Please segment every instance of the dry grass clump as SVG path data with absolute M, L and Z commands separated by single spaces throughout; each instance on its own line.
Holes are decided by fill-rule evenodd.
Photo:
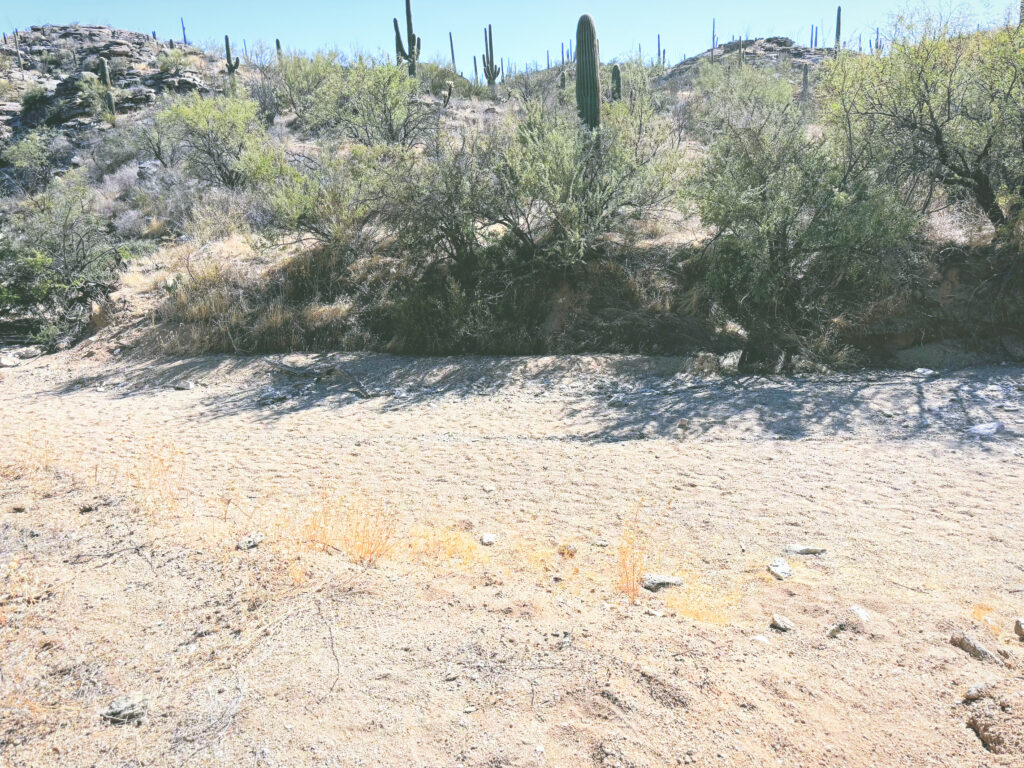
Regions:
M 415 526 L 409 533 L 407 552 L 412 559 L 439 564 L 454 564 L 461 567 L 468 568 L 487 562 L 488 558 L 477 541 L 468 532 L 449 528 L 442 528 L 430 525 Z
M 370 566 L 391 552 L 395 544 L 397 529 L 396 515 L 383 503 L 368 500 L 360 495 L 345 497 L 335 491 L 323 491 L 317 498 L 303 531 L 304 542 L 323 552 L 342 552 L 359 565 Z
M 637 603 L 647 557 L 647 544 L 646 539 L 640 531 L 637 518 L 637 514 L 624 525 L 619 545 L 618 552 L 616 576 L 616 589 L 629 598 L 632 603 Z

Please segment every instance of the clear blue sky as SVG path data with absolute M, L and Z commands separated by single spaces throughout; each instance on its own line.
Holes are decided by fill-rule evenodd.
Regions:
M 775 2 L 742 0 L 702 3 L 679 0 L 515 0 L 508 2 L 481 2 L 477 0 L 412 0 L 417 33 L 423 40 L 423 57 L 448 59 L 448 31 L 454 34 L 458 69 L 472 71 L 472 56 L 482 53 L 482 30 L 487 23 L 494 25 L 495 55 L 520 63 L 544 62 L 547 49 L 554 60 L 560 59 L 560 43 L 574 37 L 577 18 L 586 11 L 595 17 L 604 61 L 631 53 L 642 43 L 645 57 L 653 54 L 659 32 L 671 62 L 704 50 L 710 46 L 712 17 L 716 18 L 719 39 L 781 35 L 807 45 L 812 23 L 821 27 L 820 44 L 834 40 L 835 2 L 802 0 Z M 398 15 L 404 32 L 404 0 L 253 0 L 247 3 L 210 0 L 182 0 L 148 3 L 137 0 L 32 0 L 28 2 L 5 2 L 0 10 L 0 25 L 7 30 L 45 23 L 98 23 L 180 39 L 179 15 L 184 17 L 190 41 L 213 42 L 230 33 L 237 50 L 243 41 L 280 39 L 286 47 L 310 50 L 320 47 L 394 53 L 392 18 Z M 856 46 L 858 33 L 864 33 L 864 48 L 877 25 L 884 28 L 893 11 L 905 6 L 879 0 L 856 0 L 843 9 L 843 38 Z M 1001 18 L 1008 4 L 989 0 L 968 0 L 962 3 L 932 1 L 913 5 L 946 12 L 962 7 L 983 23 Z

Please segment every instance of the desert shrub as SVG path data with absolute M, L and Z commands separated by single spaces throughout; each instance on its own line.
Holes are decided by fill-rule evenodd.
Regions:
M 437 108 L 420 97 L 420 80 L 409 76 L 406 67 L 386 64 L 361 59 L 345 70 L 338 69 L 317 92 L 316 97 L 304 120 L 305 126 L 317 133 L 343 138 L 369 146 L 389 144 L 407 147 L 421 143 L 436 130 L 439 117 Z
M 160 152 L 161 162 L 171 162 L 169 154 L 174 146 L 179 146 L 187 168 L 200 181 L 233 189 L 241 188 L 245 180 L 242 170 L 242 158 L 246 151 L 258 145 L 266 135 L 258 115 L 258 105 L 249 99 L 224 96 L 205 98 L 195 94 L 172 104 L 156 115 L 153 131 L 160 125 L 168 142 L 164 144 L 152 133 L 142 132 L 149 151 Z
M 844 152 L 862 164 L 879 169 L 887 183 L 912 192 L 914 201 L 923 208 L 945 199 L 932 193 L 937 185 L 956 196 L 971 199 L 1003 236 L 1024 210 L 1024 146 L 1019 139 L 1024 131 L 1024 28 L 1015 22 L 993 29 L 975 30 L 965 23 L 928 17 L 899 19 L 889 49 L 881 56 L 844 55 L 827 67 L 821 86 L 826 100 L 826 115 Z
M 649 104 L 638 96 L 632 107 L 622 102 L 607 107 L 601 131 L 593 132 L 582 126 L 573 109 L 530 103 L 522 112 L 511 116 L 493 138 L 484 161 L 493 169 L 491 185 L 482 193 L 483 212 L 490 223 L 502 225 L 535 263 L 542 262 L 550 268 L 564 269 L 593 257 L 607 234 L 623 228 L 631 218 L 640 217 L 667 203 L 675 195 L 678 156 L 670 147 L 666 120 L 655 120 Z
M 810 130 L 809 116 L 796 105 L 791 84 L 768 71 L 735 67 L 705 67 L 698 76 L 696 92 L 687 109 L 689 135 L 705 145 L 690 187 L 703 223 L 713 228 L 714 235 L 698 257 L 700 289 L 705 308 L 739 323 L 747 332 L 749 358 L 801 351 L 821 356 L 838 352 L 877 302 L 899 297 L 909 278 L 917 216 L 901 202 L 892 186 L 880 184 L 875 174 L 832 153 L 828 142 Z
M 45 323 L 48 340 L 80 327 L 87 317 L 92 302 L 103 300 L 115 286 L 117 272 L 128 253 L 110 237 L 106 220 L 93 208 L 93 194 L 81 173 L 74 173 L 59 180 L 48 190 L 12 216 L 0 239 L 0 313 L 15 312 Z
M 176 48 L 162 50 L 159 54 L 157 61 L 159 71 L 164 74 L 179 75 L 188 67 L 188 56 L 184 50 Z
M 68 160 L 70 153 L 70 145 L 62 135 L 52 129 L 40 128 L 28 132 L 4 150 L 0 158 L 7 167 L 2 169 L 10 187 L 17 191 L 29 194 L 34 194 L 44 188 L 49 182 L 55 169 Z
M 31 126 L 37 125 L 45 120 L 49 114 L 51 107 L 51 98 L 44 88 L 37 86 L 32 86 L 23 93 L 21 98 L 22 108 L 21 118 L 24 124 Z
M 300 52 L 290 52 L 283 54 L 277 64 L 277 75 L 278 99 L 281 105 L 281 110 L 293 112 L 302 124 L 307 120 L 307 113 L 319 100 L 319 91 L 327 82 L 338 74 L 341 69 L 338 53 L 318 50 L 311 58 Z

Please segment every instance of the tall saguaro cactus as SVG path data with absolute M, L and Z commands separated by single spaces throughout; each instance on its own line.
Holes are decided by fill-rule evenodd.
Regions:
M 492 93 L 495 91 L 498 77 L 502 74 L 502 69 L 496 62 L 494 57 L 493 34 L 492 26 L 488 25 L 484 35 L 485 39 L 485 51 L 483 55 L 483 72 Z
M 837 6 L 836 27 L 835 50 L 835 56 L 838 57 L 841 47 L 841 6 Z
M 101 84 L 108 90 L 112 88 L 109 65 L 107 59 L 100 57 L 98 65 L 98 73 Z
M 601 94 L 599 46 L 594 19 L 588 14 L 584 14 L 578 22 L 576 49 L 577 70 L 576 85 L 576 96 L 579 115 L 589 128 L 598 129 L 601 123 L 600 110 L 600 98 Z
M 232 51 L 229 36 L 225 35 L 226 66 L 229 77 L 233 78 L 236 71 L 238 70 L 240 62 L 238 57 L 235 57 L 232 61 Z
M 403 44 L 398 19 L 394 17 L 394 25 L 396 45 L 396 55 L 399 62 L 404 61 L 408 62 L 408 68 L 410 76 L 416 77 L 416 67 L 421 53 L 421 39 L 415 35 L 411 7 L 411 0 L 406 0 L 407 40 L 407 46 Z
M 180 20 L 181 22 L 182 33 L 183 41 L 183 45 L 188 47 L 188 41 L 184 21 L 182 16 Z
M 613 66 L 611 73 L 612 81 L 612 101 L 621 101 L 622 95 L 621 70 L 618 64 Z
M 802 69 L 802 85 L 801 98 L 806 101 L 809 97 L 809 65 L 805 62 Z
M 452 70 L 457 73 L 457 69 L 455 53 L 454 45 L 453 36 L 451 32 L 449 32 L 449 37 L 451 53 Z

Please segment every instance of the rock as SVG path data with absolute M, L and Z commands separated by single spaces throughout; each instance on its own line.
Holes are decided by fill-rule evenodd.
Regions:
M 964 651 L 974 658 L 984 662 L 994 662 L 1002 666 L 1003 662 L 986 648 L 975 638 L 961 631 L 957 631 L 951 637 L 950 642 L 952 645 Z
M 498 535 L 491 533 L 483 533 L 480 538 L 480 543 L 484 546 L 494 546 L 498 541 Z
M 122 696 L 113 700 L 101 714 L 101 718 L 114 725 L 122 725 L 131 723 L 140 724 L 148 708 L 148 702 L 145 698 Z
M 970 703 L 983 699 L 989 696 L 989 686 L 986 684 L 979 684 L 970 687 L 964 696 L 964 703 Z
M 0 368 L 9 368 L 18 366 L 20 362 L 17 358 L 12 355 L 0 355 Z
M 174 384 L 173 387 L 175 390 L 184 391 L 190 391 L 194 389 L 195 383 L 191 381 L 179 381 Z
M 236 547 L 238 550 L 245 551 L 256 549 L 265 538 L 264 534 L 257 532 L 251 534 L 248 536 L 241 539 L 237 542 Z
M 785 553 L 793 555 L 819 555 L 828 551 L 824 548 L 812 546 L 796 544 L 788 544 L 785 549 Z
M 1017 637 L 1022 641 L 1024 641 L 1024 618 L 1016 618 L 1014 625 L 1014 632 Z
M 646 574 L 642 577 L 641 586 L 648 591 L 655 592 L 667 587 L 680 586 L 685 582 L 680 578 L 667 575 L 651 574 Z
M 916 375 L 928 378 L 932 378 L 938 376 L 938 373 L 931 369 L 922 367 L 914 370 L 914 372 Z
M 766 645 L 770 645 L 771 643 L 770 639 L 766 636 L 762 634 L 758 634 L 753 637 L 752 640 L 759 643 Z
M 843 631 L 863 632 L 866 628 L 865 626 L 870 619 L 870 615 L 868 611 L 859 605 L 852 605 L 844 617 L 827 631 L 827 637 L 832 638 L 838 637 Z
M 721 359 L 719 369 L 722 374 L 729 375 L 734 375 L 739 373 L 742 356 L 742 349 L 725 354 Z
M 870 620 L 870 613 L 862 607 L 858 605 L 852 605 L 850 609 L 851 614 L 860 622 L 865 623 Z
M 780 632 L 789 632 L 795 630 L 795 624 L 785 617 L 779 614 L 773 614 L 771 619 L 770 626 L 773 629 Z
M 1003 423 L 998 421 L 986 423 L 977 425 L 967 430 L 968 435 L 979 438 L 992 437 L 999 434 L 1004 431 L 1005 427 Z
M 792 569 L 786 560 L 782 558 L 778 558 L 768 565 L 769 572 L 778 580 L 785 580 L 792 577 L 793 573 Z

